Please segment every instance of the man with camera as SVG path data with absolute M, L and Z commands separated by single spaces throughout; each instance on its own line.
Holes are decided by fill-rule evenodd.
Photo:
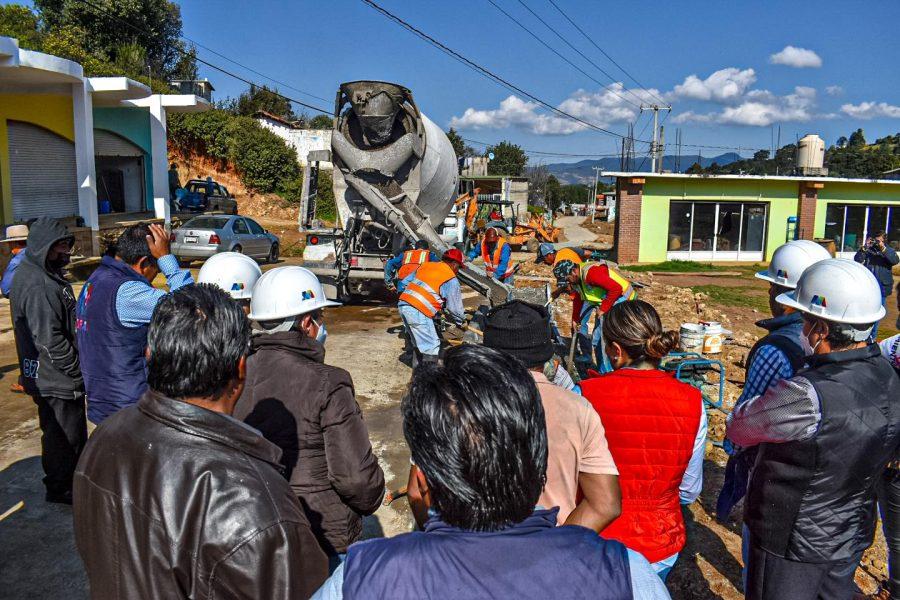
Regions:
M 854 257 L 855 261 L 862 264 L 871 271 L 878 281 L 881 288 L 882 298 L 882 305 L 886 305 L 887 296 L 891 296 L 893 285 L 892 267 L 900 263 L 900 258 L 894 248 L 887 244 L 885 230 L 876 231 L 867 238 L 865 245 L 858 250 Z M 878 323 L 876 323 L 871 336 L 872 341 L 876 339 Z

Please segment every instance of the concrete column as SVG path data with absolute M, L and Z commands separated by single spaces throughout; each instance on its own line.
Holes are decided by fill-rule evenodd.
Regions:
M 798 215 L 798 239 L 813 240 L 815 233 L 816 206 L 818 197 L 818 190 L 824 188 L 824 183 L 820 182 L 810 182 L 802 181 L 799 183 L 797 217 Z
M 85 220 L 85 225 L 91 229 L 91 251 L 94 256 L 99 255 L 99 226 L 94 149 L 92 101 L 90 85 L 86 79 L 78 83 L 72 85 L 76 170 L 79 204 L 79 214 Z
M 642 196 L 645 179 L 641 177 L 623 177 L 617 179 L 617 214 L 615 224 L 615 248 L 616 262 L 624 264 L 630 264 L 639 262 L 639 252 L 641 229 L 641 218 Z
M 149 97 L 151 144 L 151 157 L 153 189 L 152 193 L 154 210 L 156 218 L 163 219 L 167 225 L 171 222 L 168 181 L 167 138 L 166 111 L 162 104 L 162 96 L 157 93 Z

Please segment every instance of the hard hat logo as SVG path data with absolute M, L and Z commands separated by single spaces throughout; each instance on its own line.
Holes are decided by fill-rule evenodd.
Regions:
M 315 294 L 313 290 L 307 290 L 302 292 L 302 298 L 304 301 L 309 300 L 315 299 Z
M 245 284 L 242 282 L 234 282 L 231 287 L 231 291 L 241 291 L 245 289 Z
M 815 306 L 819 306 L 823 308 L 827 308 L 827 302 L 825 296 L 814 295 L 812 299 L 811 304 Z

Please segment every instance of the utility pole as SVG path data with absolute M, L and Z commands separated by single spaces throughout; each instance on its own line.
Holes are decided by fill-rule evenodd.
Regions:
M 591 200 L 591 223 L 593 223 L 595 218 L 596 208 L 596 201 L 599 173 L 601 169 L 598 165 L 592 168 L 595 172 L 595 176 L 592 195 Z
M 658 157 L 658 172 L 662 173 L 664 169 L 664 150 L 665 144 L 664 127 L 660 125 L 659 132 L 659 142 L 657 147 Z
M 650 150 L 651 160 L 651 172 L 657 172 L 657 158 L 659 150 L 658 137 L 658 114 L 660 110 L 664 110 L 671 111 L 671 106 L 661 106 L 657 104 L 652 104 L 646 107 L 642 105 L 640 106 L 641 113 L 645 110 L 653 110 L 653 136 Z

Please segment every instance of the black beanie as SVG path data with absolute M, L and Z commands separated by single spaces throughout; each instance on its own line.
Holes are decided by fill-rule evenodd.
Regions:
M 550 315 L 544 307 L 517 300 L 514 300 L 493 309 L 488 313 L 484 333 L 484 346 L 503 351 L 517 358 L 527 367 L 533 367 L 543 364 L 553 356 L 554 350 L 551 335 Z

